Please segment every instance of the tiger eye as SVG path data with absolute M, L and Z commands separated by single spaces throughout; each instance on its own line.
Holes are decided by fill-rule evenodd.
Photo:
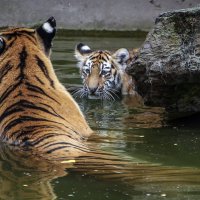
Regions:
M 89 69 L 85 69 L 85 71 L 88 75 L 90 72 L 90 70 Z
M 105 75 L 109 72 L 106 71 L 103 71 L 102 70 L 101 75 Z
M 4 39 L 0 37 L 0 55 L 4 50 L 5 46 L 5 42 Z

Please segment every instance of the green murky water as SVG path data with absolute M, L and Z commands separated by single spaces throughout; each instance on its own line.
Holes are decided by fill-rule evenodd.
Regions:
M 71 171 L 59 169 L 37 159 L 33 162 L 29 155 L 22 155 L 13 149 L 9 148 L 5 145 L 0 145 L 0 200 L 7 199 L 11 200 L 36 199 L 48 199 L 101 200 L 106 199 L 119 200 L 148 199 L 152 200 L 156 199 L 193 200 L 200 198 L 200 161 L 199 157 L 200 147 L 200 143 L 199 122 L 189 123 L 187 125 L 183 122 L 171 125 L 165 123 L 165 118 L 164 111 L 159 108 L 138 107 L 138 105 L 129 99 L 125 98 L 114 101 L 107 101 L 80 99 L 76 99 L 91 126 L 102 139 L 95 144 L 104 150 L 119 154 L 119 157 L 128 156 L 134 163 L 147 163 L 158 165 L 155 170 L 143 168 L 137 170 L 135 180 L 128 184 L 124 181 L 105 180 Z M 52 58 L 56 72 L 61 82 L 67 87 L 81 86 L 81 82 L 78 69 L 73 54 L 75 45 L 80 42 L 87 44 L 92 48 L 114 50 L 123 47 L 130 49 L 133 47 L 139 47 L 145 38 L 85 37 L 73 37 L 61 35 L 54 42 Z M 167 173 L 165 169 L 169 166 L 174 169 L 173 173 Z

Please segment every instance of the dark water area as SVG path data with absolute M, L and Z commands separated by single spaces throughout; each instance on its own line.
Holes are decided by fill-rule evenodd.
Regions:
M 97 99 L 86 99 L 76 98 L 76 99 L 88 122 L 99 138 L 99 140 L 91 139 L 91 143 L 108 152 L 112 152 L 118 155 L 122 158 L 127 156 L 137 167 L 137 163 L 143 163 L 145 164 L 135 168 L 135 173 L 131 182 L 126 183 L 125 179 L 117 180 L 104 179 L 101 173 L 98 177 L 84 173 L 79 173 L 69 168 L 65 170 L 50 164 L 37 158 L 32 159 L 32 157 L 29 153 L 23 154 L 17 150 L 2 144 L 0 146 L 0 200 L 9 199 L 14 200 L 33 199 L 55 199 L 64 200 L 68 199 L 83 200 L 99 200 L 108 199 L 113 200 L 146 199 L 151 200 L 168 199 L 179 200 L 192 199 L 190 200 L 200 199 L 200 143 L 199 122 L 194 119 L 195 123 L 180 121 L 176 123 L 167 123 L 164 109 L 156 107 L 149 107 L 138 105 L 134 100 L 129 97 L 125 97 L 114 101 L 101 101 Z M 103 37 L 89 37 L 71 36 L 63 34 L 59 34 L 56 38 L 53 45 L 52 61 L 57 75 L 66 88 L 75 87 L 81 87 L 81 80 L 74 56 L 74 49 L 76 44 L 80 42 L 85 43 L 93 49 L 106 49 L 114 51 L 122 47 L 129 49 L 140 46 L 145 41 L 143 37 Z

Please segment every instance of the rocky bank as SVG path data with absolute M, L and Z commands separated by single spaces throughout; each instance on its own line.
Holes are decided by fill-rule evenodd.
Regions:
M 163 13 L 157 17 L 154 28 L 149 33 L 137 56 L 130 64 L 126 71 L 136 79 L 138 92 L 143 96 L 146 104 L 156 106 L 163 106 L 174 118 L 200 112 L 200 7 L 198 8 L 186 9 Z

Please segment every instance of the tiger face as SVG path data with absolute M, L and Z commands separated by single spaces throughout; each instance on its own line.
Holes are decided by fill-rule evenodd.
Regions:
M 78 67 L 80 68 L 80 72 L 83 83 L 83 88 L 75 92 L 74 95 L 82 97 L 86 96 L 90 98 L 113 99 L 115 99 L 120 93 L 124 95 L 127 94 L 134 94 L 134 82 L 131 76 L 128 75 L 125 71 L 127 64 L 128 59 L 129 60 L 130 56 L 128 50 L 124 48 L 118 49 L 116 52 L 112 53 L 106 50 L 101 50 L 93 51 L 86 45 L 81 43 L 76 46 L 75 51 L 75 56 L 78 61 Z

